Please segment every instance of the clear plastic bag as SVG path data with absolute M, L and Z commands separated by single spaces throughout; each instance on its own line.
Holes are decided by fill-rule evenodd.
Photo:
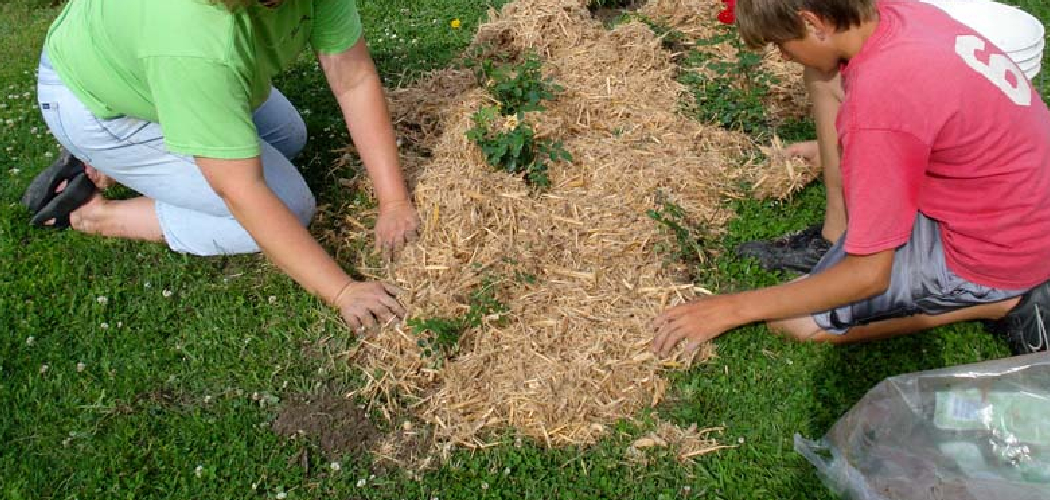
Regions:
M 816 467 L 819 475 L 832 490 L 851 500 L 1050 500 L 1050 354 L 1041 353 L 888 378 L 870 391 L 817 442 L 795 435 L 795 449 Z

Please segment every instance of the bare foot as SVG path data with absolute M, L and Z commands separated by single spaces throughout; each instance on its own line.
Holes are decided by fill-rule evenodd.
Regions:
M 84 163 L 85 173 L 100 190 L 104 190 L 115 184 L 114 180 L 108 176 L 102 173 L 89 164 Z
M 164 238 L 152 199 L 141 197 L 124 200 L 106 200 L 99 192 L 87 202 L 70 214 L 70 224 L 73 229 L 85 233 L 111 237 L 163 242 Z
M 70 227 L 77 231 L 89 234 L 105 235 L 100 222 L 104 219 L 103 215 L 107 201 L 102 197 L 101 193 L 96 192 L 90 199 L 77 209 L 70 213 Z

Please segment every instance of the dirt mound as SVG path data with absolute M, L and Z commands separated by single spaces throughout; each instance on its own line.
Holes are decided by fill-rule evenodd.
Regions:
M 271 428 L 278 434 L 290 438 L 303 436 L 312 439 L 323 452 L 332 456 L 337 456 L 344 453 L 355 454 L 370 451 L 383 434 L 372 423 L 364 407 L 346 398 L 342 394 L 324 393 L 310 399 L 300 399 L 283 404 Z

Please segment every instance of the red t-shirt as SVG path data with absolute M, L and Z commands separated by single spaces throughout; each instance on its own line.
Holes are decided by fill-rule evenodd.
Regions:
M 847 253 L 865 255 L 899 247 L 909 239 L 917 211 L 939 222 L 947 266 L 959 276 L 978 284 L 1009 290 L 1027 289 L 1050 279 L 1050 111 L 1024 75 L 1002 52 L 975 32 L 931 5 L 912 0 L 883 0 L 878 3 L 879 23 L 874 33 L 841 73 L 846 96 L 836 121 L 843 154 L 841 165 L 849 228 L 845 246 Z

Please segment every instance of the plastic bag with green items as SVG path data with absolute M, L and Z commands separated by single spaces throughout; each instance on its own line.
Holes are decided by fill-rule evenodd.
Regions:
M 888 378 L 873 389 L 831 428 L 826 437 L 814 442 L 796 435 L 795 448 L 817 468 L 819 475 L 831 489 L 851 500 L 1050 500 L 1050 354 L 1042 353 Z

